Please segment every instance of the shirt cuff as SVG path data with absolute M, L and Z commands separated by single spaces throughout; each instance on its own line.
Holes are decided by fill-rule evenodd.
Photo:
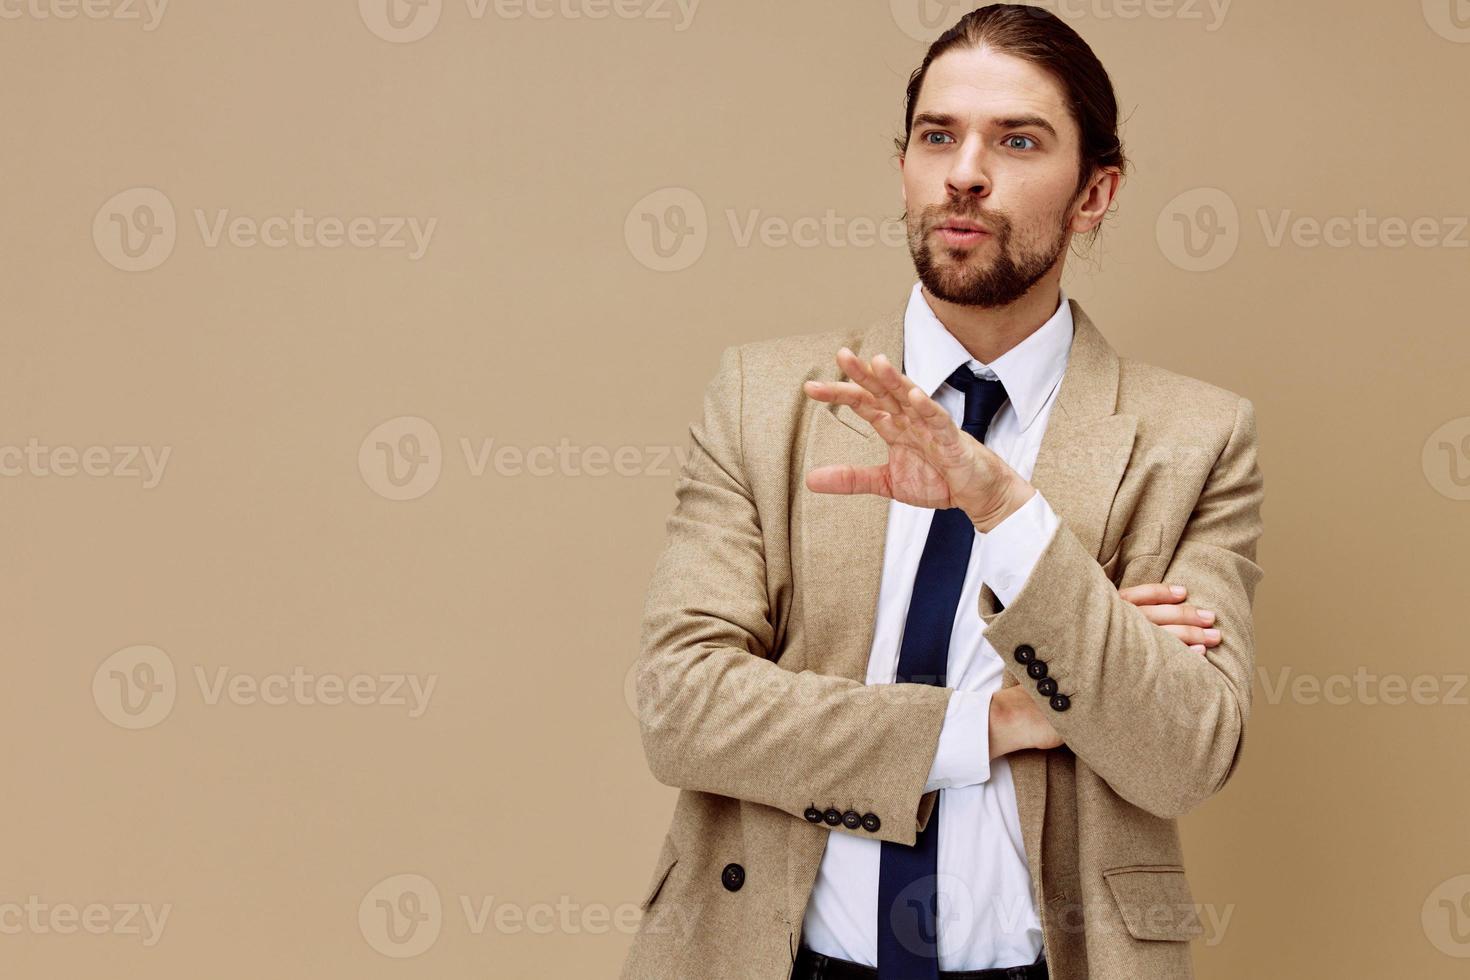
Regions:
M 1021 507 L 987 532 L 976 532 L 981 538 L 979 573 L 982 581 L 986 583 L 1005 606 L 1009 606 L 1022 590 L 1034 567 L 1060 525 L 1060 520 L 1040 492 L 1036 491 Z
M 951 694 L 939 738 L 938 747 L 923 792 L 986 782 L 990 775 L 990 763 L 988 737 L 989 711 L 993 691 L 978 691 L 954 689 Z

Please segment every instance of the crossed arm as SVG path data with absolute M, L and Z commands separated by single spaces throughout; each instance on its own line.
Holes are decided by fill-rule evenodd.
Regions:
M 642 741 L 653 775 L 665 784 L 765 804 L 800 818 L 815 799 L 851 799 L 882 819 L 877 831 L 834 829 L 912 845 L 929 814 L 922 803 L 953 691 L 925 684 L 868 685 L 842 677 L 791 671 L 774 662 L 774 635 L 759 517 L 741 456 L 741 352 L 731 346 L 707 391 L 701 419 L 691 427 L 691 451 L 676 488 L 676 504 L 645 604 L 636 683 Z M 1058 714 L 1026 683 L 990 699 L 990 755 L 1036 744 L 1025 733 L 1049 716 L 1054 733 L 1127 799 L 1157 815 L 1176 816 L 1219 787 L 1234 767 L 1249 707 L 1251 662 L 1250 598 L 1261 571 L 1253 562 L 1260 492 L 1249 403 L 1243 401 L 1239 417 L 1167 570 L 1165 581 L 1185 582 L 1217 612 L 1222 635 L 1213 652 L 1188 656 L 1174 630 L 1198 630 L 1195 606 L 1172 613 L 1150 612 L 1121 595 L 1064 524 L 1051 537 L 1012 603 L 988 620 L 986 636 L 1002 655 L 1025 642 L 1039 651 L 1075 707 Z

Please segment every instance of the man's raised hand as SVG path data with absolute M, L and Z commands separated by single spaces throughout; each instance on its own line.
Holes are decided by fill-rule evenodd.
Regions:
M 944 409 L 880 353 L 868 363 L 844 346 L 837 354 L 837 363 L 852 381 L 836 382 L 807 381 L 803 391 L 815 400 L 848 405 L 874 428 L 888 445 L 889 461 L 882 466 L 856 467 L 845 463 L 820 467 L 807 474 L 806 486 L 816 493 L 873 494 L 930 509 L 963 508 L 980 532 L 988 532 L 1033 495 L 1035 489 L 989 448 L 961 429 Z

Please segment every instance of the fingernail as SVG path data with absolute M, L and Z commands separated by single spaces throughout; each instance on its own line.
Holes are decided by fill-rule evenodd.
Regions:
M 1202 621 L 1206 623 L 1214 622 L 1215 615 L 1212 611 L 1200 609 L 1198 613 Z
M 1186 588 L 1181 585 L 1173 585 L 1171 587 L 1171 591 L 1175 596 L 1183 597 L 1186 593 Z
M 1191 646 L 1190 649 L 1195 652 L 1202 654 L 1204 654 L 1206 649 L 1203 645 L 1196 644 Z
M 1221 637 L 1220 630 L 1212 628 L 1204 629 L 1205 638 L 1212 641 L 1218 641 Z

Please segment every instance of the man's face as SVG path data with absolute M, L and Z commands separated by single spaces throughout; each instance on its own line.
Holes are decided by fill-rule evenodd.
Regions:
M 983 47 L 948 51 L 932 63 L 919 95 L 902 170 L 909 245 L 920 280 L 931 294 L 950 303 L 984 307 L 1006 306 L 1020 297 L 1061 259 L 1070 240 L 1080 149 L 1080 132 L 1066 108 L 1061 87 L 1048 73 L 1021 59 Z

